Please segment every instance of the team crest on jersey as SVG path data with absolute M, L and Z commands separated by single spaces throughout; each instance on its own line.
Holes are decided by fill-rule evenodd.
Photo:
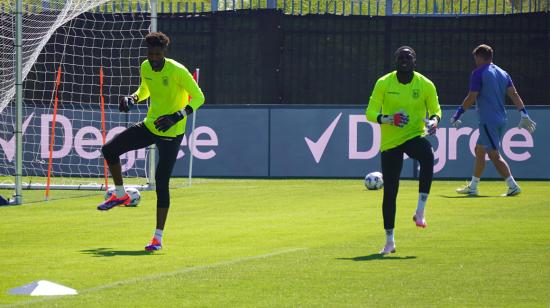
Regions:
M 420 90 L 418 89 L 413 89 L 412 94 L 412 98 L 414 99 L 418 99 L 420 96 Z
M 165 77 L 162 77 L 162 81 L 164 86 L 168 86 L 169 84 L 169 80 L 167 76 L 163 76 Z

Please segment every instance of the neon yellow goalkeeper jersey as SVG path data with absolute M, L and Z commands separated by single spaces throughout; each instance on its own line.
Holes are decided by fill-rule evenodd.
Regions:
M 182 109 L 188 104 L 196 111 L 204 102 L 205 98 L 201 90 L 185 66 L 172 59 L 165 58 L 165 62 L 161 71 L 157 72 L 153 71 L 149 61 L 145 60 L 141 65 L 140 73 L 141 79 L 141 84 L 138 90 L 134 94 L 138 96 L 138 100 L 142 101 L 150 97 L 150 105 L 144 123 L 147 128 L 153 133 L 160 136 L 174 137 L 185 133 L 185 130 L 187 117 L 177 123 L 165 132 L 161 132 L 156 129 L 154 123 L 160 116 L 174 113 Z M 192 99 L 188 101 L 189 95 Z
M 415 137 L 424 135 L 425 124 L 424 119 L 428 118 L 434 115 L 441 117 L 441 109 L 439 104 L 435 86 L 429 79 L 419 73 L 415 72 L 412 81 L 407 84 L 400 84 L 397 78 L 396 71 L 394 71 L 378 79 L 373 90 L 369 103 L 366 109 L 366 116 L 368 121 L 377 122 L 378 115 L 392 115 L 400 111 L 404 111 L 409 116 L 409 120 L 408 124 L 401 128 L 393 125 L 381 125 L 381 143 L 380 150 L 383 151 L 396 147 Z

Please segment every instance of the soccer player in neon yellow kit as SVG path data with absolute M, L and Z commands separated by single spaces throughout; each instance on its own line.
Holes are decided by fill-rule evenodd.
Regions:
M 367 120 L 381 124 L 381 161 L 384 183 L 383 202 L 382 206 L 386 243 L 380 254 L 384 255 L 395 252 L 394 228 L 396 209 L 396 201 L 403 162 L 403 153 L 420 162 L 419 196 L 416 213 L 413 217 L 416 226 L 423 228 L 427 226 L 424 216 L 424 209 L 432 183 L 434 157 L 431 143 L 425 138 L 425 134 L 435 134 L 441 115 L 441 109 L 439 104 L 435 86 L 428 78 L 414 71 L 416 56 L 415 52 L 411 47 L 401 46 L 395 53 L 396 70 L 379 78 L 374 87 L 366 112 Z
M 156 230 L 152 239 L 145 249 L 149 251 L 162 249 L 162 236 L 170 204 L 169 181 L 185 131 L 187 116 L 198 109 L 204 102 L 205 98 L 201 90 L 186 67 L 172 59 L 165 58 L 166 49 L 170 42 L 169 38 L 161 32 L 153 32 L 146 36 L 145 40 L 148 47 L 147 59 L 141 65 L 141 85 L 135 93 L 127 97 L 122 97 L 119 103 L 119 111 L 128 112 L 134 104 L 150 98 L 150 105 L 145 119 L 141 122 L 135 124 L 116 136 L 102 147 L 102 153 L 108 164 L 117 192 L 98 206 L 98 210 L 108 210 L 116 206 L 124 206 L 129 204 L 130 200 L 124 189 L 119 156 L 129 151 L 140 149 L 155 143 L 158 149 L 159 157 L 155 175 L 157 200 Z M 192 99 L 188 103 L 189 95 Z

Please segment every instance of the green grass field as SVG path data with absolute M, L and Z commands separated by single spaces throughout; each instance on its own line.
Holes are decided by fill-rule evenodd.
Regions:
M 397 306 L 546 307 L 550 306 L 550 205 L 548 201 L 549 182 L 520 182 L 525 193 L 516 197 L 498 197 L 506 189 L 502 182 L 482 182 L 480 188 L 481 198 L 457 196 L 453 190 L 464 182 L 434 181 L 427 209 L 428 229 L 416 229 L 411 218 L 417 202 L 417 181 L 401 181 L 396 226 L 397 253 L 383 258 L 377 254 L 384 242 L 381 213 L 382 191 L 366 191 L 361 180 L 203 180 L 196 180 L 194 187 L 172 190 L 172 206 L 164 237 L 164 250 L 158 253 L 147 253 L 142 250 L 154 230 L 155 192 L 142 192 L 142 202 L 139 208 L 116 208 L 107 212 L 99 212 L 95 208 L 102 195 L 34 203 L 22 206 L 0 207 L 1 225 L 0 304 L 48 307 L 133 307 L 156 306 L 228 307 L 343 306 L 356 307 Z M 48 280 L 77 289 L 80 295 L 60 297 L 35 297 L 7 294 L 10 289 L 37 280 Z

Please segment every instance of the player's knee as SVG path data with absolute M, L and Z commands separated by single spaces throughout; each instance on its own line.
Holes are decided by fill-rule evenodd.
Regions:
M 111 156 L 111 152 L 112 152 L 109 146 L 107 145 L 109 144 L 105 144 L 101 147 L 101 151 L 104 158 L 106 159 Z
M 114 150 L 110 143 L 107 143 L 101 147 L 101 151 L 105 160 L 106 160 L 108 164 L 114 164 L 119 163 L 120 160 L 118 154 L 117 156 Z
M 475 154 L 476 158 L 481 158 L 485 159 L 485 156 L 486 152 L 484 147 L 480 145 L 476 145 L 475 150 Z
M 422 168 L 423 167 L 432 166 L 433 168 L 434 158 L 434 154 L 430 147 L 430 150 L 425 152 L 418 160 Z
M 427 158 L 428 163 L 432 164 L 433 166 L 434 158 L 435 160 L 434 154 L 432 149 L 430 147 L 430 151 L 428 151 L 426 156 Z
M 490 151 L 488 153 L 489 158 L 493 161 L 497 161 L 500 160 L 500 153 L 498 151 L 494 150 Z

